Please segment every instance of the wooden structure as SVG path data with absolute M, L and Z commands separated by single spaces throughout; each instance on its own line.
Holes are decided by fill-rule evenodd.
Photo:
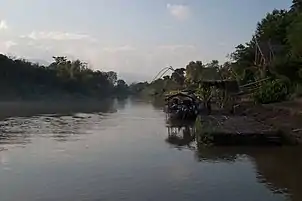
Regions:
M 198 99 L 192 94 L 190 95 L 186 93 L 181 92 L 172 95 L 168 95 L 165 99 L 166 104 L 165 107 L 165 111 L 170 119 L 185 120 L 195 120 L 198 114 Z

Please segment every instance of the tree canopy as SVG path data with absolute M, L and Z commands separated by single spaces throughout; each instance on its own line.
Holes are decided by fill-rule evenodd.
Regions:
M 122 80 L 117 81 L 117 73 L 112 71 L 108 72 L 103 72 L 99 70 L 94 71 L 88 67 L 87 63 L 77 60 L 72 61 L 67 59 L 66 57 L 53 57 L 54 61 L 48 66 L 42 66 L 38 64 L 32 63 L 23 59 L 13 59 L 4 55 L 0 55 L 0 79 L 2 94 L 2 99 L 18 98 L 25 99 L 34 99 L 46 97 L 49 98 L 62 98 L 62 95 L 67 95 L 83 97 L 88 96 L 90 97 L 103 98 L 119 93 L 125 93 L 128 89 L 128 85 Z
M 91 70 L 86 63 L 79 60 L 70 61 L 65 57 L 53 57 L 54 61 L 48 66 L 43 66 L 20 59 L 13 59 L 0 54 L 0 87 L 6 96 L 19 97 L 34 97 L 38 95 L 44 96 L 63 94 L 70 94 L 84 96 L 103 97 L 118 94 L 130 93 L 134 94 L 148 91 L 151 94 L 161 94 L 167 91 L 198 87 L 199 82 L 205 80 L 217 80 L 221 79 L 236 80 L 242 84 L 245 84 L 263 78 L 281 78 L 289 81 L 291 86 L 297 86 L 302 84 L 302 0 L 293 0 L 291 8 L 287 10 L 282 9 L 280 10 L 275 9 L 258 22 L 256 28 L 249 41 L 245 41 L 241 44 L 237 45 L 233 52 L 229 54 L 229 60 L 222 65 L 216 60 L 206 63 L 199 61 L 191 61 L 185 66 L 177 68 L 172 73 L 149 83 L 145 82 L 135 83 L 129 86 L 122 80 L 118 80 L 117 73 L 112 71 L 106 72 L 98 70 Z
M 218 60 L 214 60 L 208 63 L 204 63 L 201 61 L 192 61 L 187 64 L 185 68 L 179 68 L 174 71 L 171 76 L 166 76 L 162 79 L 156 80 L 149 84 L 147 88 L 151 88 L 159 93 L 163 91 L 187 88 L 194 88 L 198 87 L 198 82 L 204 80 L 215 80 L 219 79 L 230 80 L 237 80 L 239 83 L 244 84 L 265 78 L 279 79 L 280 78 L 289 81 L 291 86 L 295 87 L 297 85 L 302 84 L 302 42 L 301 38 L 302 34 L 302 0 L 293 0 L 291 8 L 288 11 L 283 9 L 279 10 L 276 9 L 271 12 L 266 14 L 263 19 L 258 22 L 255 31 L 251 36 L 250 40 L 236 46 L 235 50 L 229 54 L 229 60 L 223 64 L 219 64 Z

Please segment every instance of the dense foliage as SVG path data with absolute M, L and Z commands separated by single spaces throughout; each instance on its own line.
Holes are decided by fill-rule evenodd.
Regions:
M 302 3 L 301 0 L 294 0 L 290 10 L 275 10 L 265 16 L 257 25 L 257 27 L 251 41 L 245 44 L 240 44 L 231 55 L 232 65 L 232 70 L 235 71 L 239 78 L 245 83 L 255 79 L 271 76 L 272 77 L 286 78 L 290 80 L 293 85 L 300 84 L 301 80 L 302 58 L 302 44 L 301 40 L 302 30 L 302 12 L 301 7 Z
M 253 94 L 254 98 L 254 100 L 258 103 L 265 104 L 270 103 L 277 102 L 281 101 L 286 100 L 289 91 L 287 85 L 284 81 L 280 80 L 268 80 L 270 81 L 266 81 L 260 88 L 260 89 Z
M 12 59 L 0 54 L 0 88 L 2 92 L 2 97 L 10 97 L 33 98 L 39 96 L 55 97 L 64 94 L 82 96 L 104 97 L 118 94 L 121 95 L 130 94 L 161 95 L 167 91 L 171 91 L 187 89 L 197 89 L 201 80 L 232 80 L 236 79 L 242 85 L 266 78 L 270 78 L 271 82 L 265 82 L 254 95 L 256 101 L 263 103 L 279 101 L 286 97 L 279 80 L 285 80 L 290 83 L 286 87 L 286 93 L 292 92 L 295 89 L 301 89 L 302 81 L 302 0 L 293 0 L 290 10 L 274 10 L 266 15 L 257 25 L 256 29 L 250 40 L 244 44 L 239 44 L 229 56 L 229 61 L 221 65 L 216 59 L 206 65 L 201 61 L 193 61 L 183 68 L 173 69 L 171 76 L 167 75 L 154 80 L 150 83 L 145 82 L 135 83 L 129 86 L 122 80 L 117 80 L 117 74 L 113 72 L 92 71 L 86 64 L 78 60 L 74 61 L 67 60 L 66 57 L 54 57 L 54 62 L 48 66 L 42 66 L 18 59 Z
M 266 15 L 257 25 L 256 29 L 250 40 L 244 44 L 239 44 L 229 56 L 230 60 L 221 65 L 216 59 L 206 65 L 199 61 L 193 61 L 188 64 L 185 69 L 181 68 L 175 70 L 171 76 L 165 76 L 162 80 L 161 78 L 154 81 L 147 86 L 148 90 L 152 89 L 155 94 L 160 94 L 165 91 L 181 89 L 194 89 L 198 88 L 198 82 L 202 80 L 218 80 L 216 79 L 232 80 L 236 79 L 242 85 L 267 78 L 274 81 L 266 82 L 260 87 L 260 91 L 256 91 L 254 96 L 257 101 L 264 103 L 284 100 L 288 92 L 292 92 L 292 89 L 301 89 L 302 75 L 302 0 L 293 0 L 292 7 L 288 10 L 274 10 Z M 285 92 L 280 84 L 280 79 L 289 83 Z
M 114 72 L 108 72 L 94 71 L 88 68 L 87 64 L 82 62 L 79 60 L 71 61 L 64 57 L 54 57 L 54 61 L 48 66 L 43 66 L 20 59 L 13 59 L 3 55 L 0 55 L 0 79 L 1 99 L 26 99 L 49 98 L 56 98 L 61 99 L 67 96 L 76 97 L 88 97 L 103 98 L 114 95 L 118 93 L 126 93 L 128 89 L 127 84 L 122 80 L 117 80 L 117 74 Z

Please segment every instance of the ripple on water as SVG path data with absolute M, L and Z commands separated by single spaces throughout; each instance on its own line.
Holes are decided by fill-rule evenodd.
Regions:
M 159 110 L 155 110 L 151 105 L 143 103 L 133 103 L 129 105 L 120 105 L 120 111 L 113 113 L 79 113 L 68 115 L 48 115 L 10 118 L 0 122 L 0 189 L 1 201 L 13 201 L 22 200 L 26 201 L 49 200 L 63 201 L 68 200 L 173 200 L 209 200 L 213 201 L 228 200 L 237 201 L 246 200 L 284 201 L 289 194 L 293 201 L 302 201 L 301 186 L 301 153 L 294 150 L 280 149 L 214 148 L 204 148 L 197 146 L 189 129 L 168 129 L 164 114 Z M 20 144 L 23 148 L 17 149 Z

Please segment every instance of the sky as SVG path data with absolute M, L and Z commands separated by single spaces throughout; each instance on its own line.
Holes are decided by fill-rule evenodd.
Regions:
M 199 60 L 206 62 L 216 59 L 222 62 L 227 60 L 227 55 L 232 52 L 237 45 L 249 41 L 256 27 L 257 22 L 261 20 L 266 14 L 274 9 L 288 9 L 291 4 L 291 0 L 0 0 L 0 53 L 41 62 L 52 62 L 52 56 L 66 56 L 71 59 L 80 59 L 88 63 L 91 68 L 107 71 L 112 70 L 117 72 L 123 78 L 130 82 L 151 79 L 163 68 L 167 66 L 180 67 L 185 67 L 190 61 Z

